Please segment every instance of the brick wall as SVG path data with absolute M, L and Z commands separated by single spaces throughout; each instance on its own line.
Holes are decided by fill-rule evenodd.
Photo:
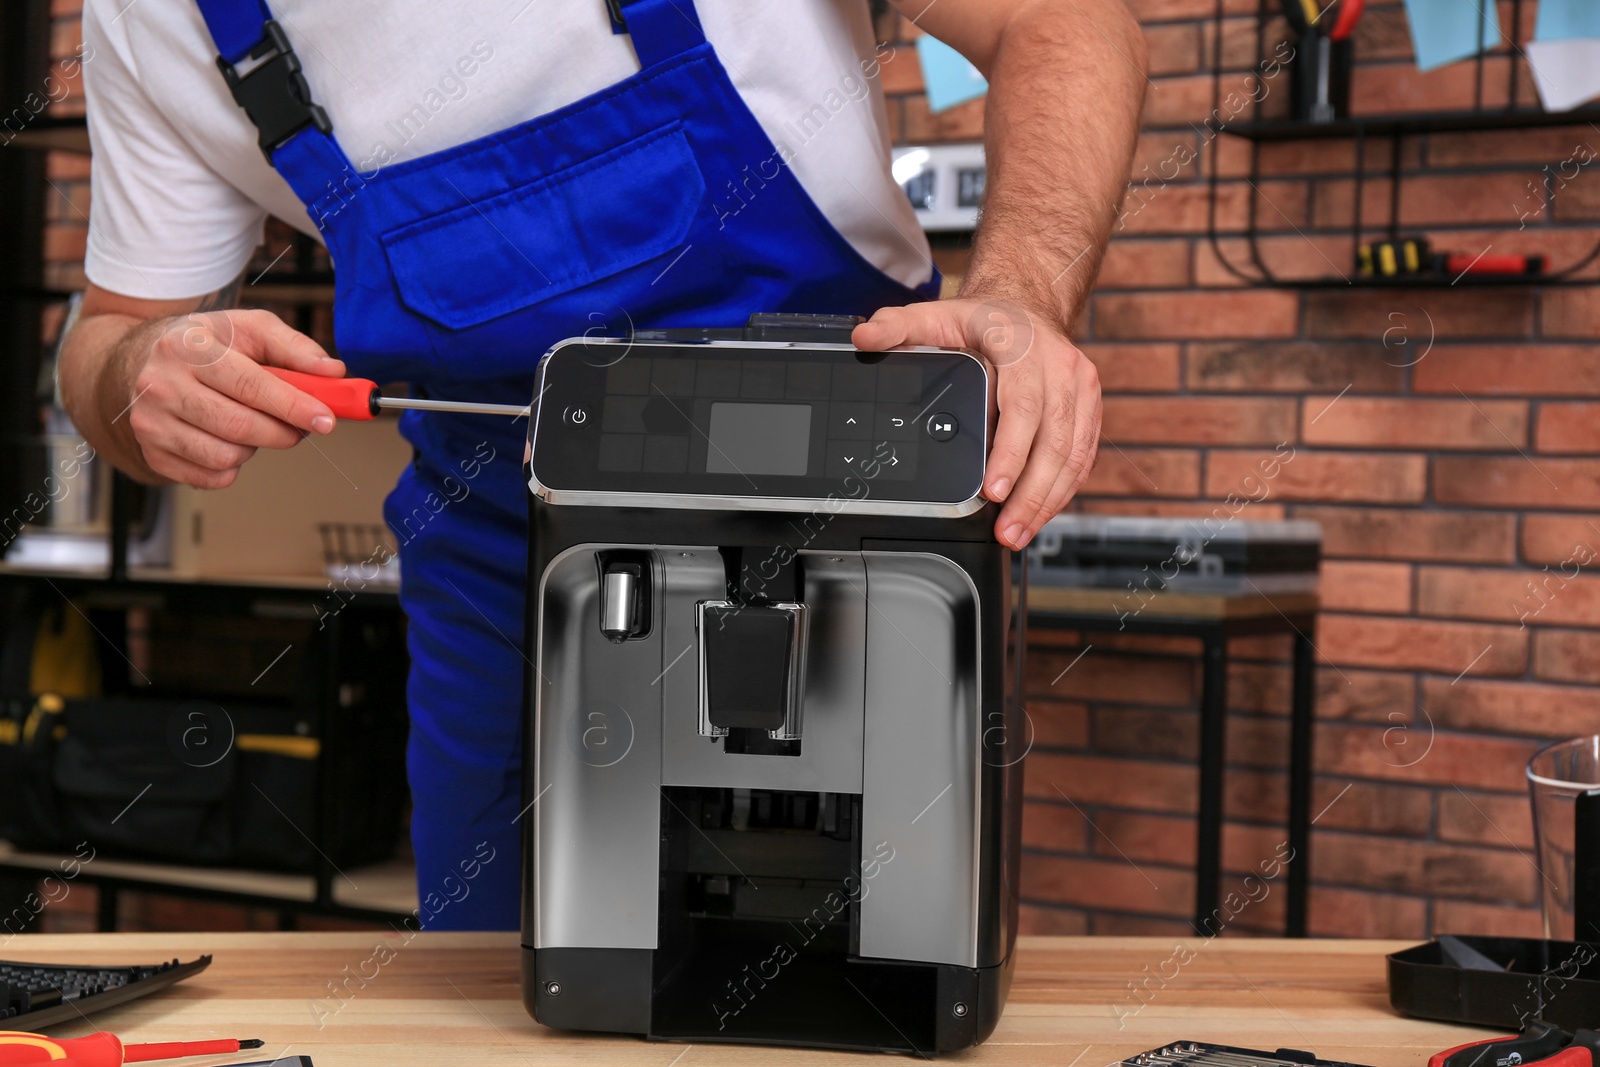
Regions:
M 1222 268 L 1205 237 L 1209 151 L 1219 151 L 1221 225 L 1238 230 L 1255 195 L 1268 265 L 1295 278 L 1350 273 L 1353 147 L 1344 140 L 1267 145 L 1254 191 L 1242 140 L 1209 144 L 1199 129 L 1213 111 L 1210 71 L 1214 0 L 1131 0 L 1150 41 L 1151 80 L 1130 195 L 1078 334 L 1106 383 L 1105 437 L 1099 466 L 1075 508 L 1099 514 L 1208 515 L 1277 444 L 1292 443 L 1296 455 L 1242 519 L 1314 518 L 1325 530 L 1319 649 L 1312 932 L 1418 938 L 1432 932 L 1537 933 L 1538 910 L 1523 762 L 1541 742 L 1600 728 L 1593 686 L 1600 676 L 1600 579 L 1563 561 L 1592 558 L 1600 541 L 1600 352 L 1591 344 L 1600 316 L 1595 289 L 1292 290 L 1247 287 Z M 1026 930 L 1106 933 L 1183 931 L 1193 892 L 1197 671 L 1194 642 L 1093 636 L 1090 652 L 1077 634 L 1038 640 L 1030 665 L 1030 711 L 1038 732 L 1027 775 Z M 1541 252 L 1570 263 L 1600 240 L 1600 180 L 1570 160 L 1594 159 L 1600 135 L 1583 127 L 1409 138 L 1402 145 L 1402 219 L 1448 249 Z M 1283 840 L 1288 683 L 1285 639 L 1239 640 L 1231 675 L 1225 868 L 1230 889 Z M 1471 97 L 1470 64 L 1419 74 L 1399 3 L 1372 4 L 1357 31 L 1353 105 L 1358 113 L 1467 107 Z M 899 137 L 906 142 L 981 137 L 982 102 L 928 116 L 906 21 L 882 18 L 879 35 L 902 44 L 883 68 Z M 1224 91 L 1248 90 L 1256 0 L 1227 0 Z M 1281 920 L 1281 893 L 1240 915 L 1236 930 L 1273 930 Z M 1363 205 L 1367 219 L 1387 217 L 1388 181 L 1369 179 Z M 1266 114 L 1284 113 L 1287 75 L 1266 81 Z M 1389 144 L 1369 144 L 1368 173 L 1388 174 Z M 1487 75 L 1491 102 L 1505 102 L 1503 58 Z M 1231 260 L 1247 263 L 1241 241 L 1225 242 Z
M 47 159 L 47 178 L 51 186 L 46 201 L 45 261 L 42 281 L 46 288 L 67 291 L 81 289 L 84 283 L 82 264 L 88 234 L 89 186 L 89 162 L 86 156 L 65 152 L 49 152 Z M 69 118 L 85 114 L 80 63 L 73 61 L 80 55 L 81 37 L 79 14 L 82 0 L 51 0 L 52 23 L 51 50 L 56 59 L 43 95 L 48 102 L 44 114 L 51 117 Z M 45 333 L 53 340 L 63 309 L 54 306 L 48 314 Z
M 1419 938 L 1434 930 L 1534 933 L 1538 921 L 1522 763 L 1540 742 L 1597 728 L 1593 683 L 1600 679 L 1600 577 L 1558 571 L 1580 546 L 1600 545 L 1600 358 L 1588 341 L 1600 326 L 1593 289 L 1306 291 L 1247 288 L 1223 270 L 1205 241 L 1207 151 L 1220 151 L 1222 220 L 1236 227 L 1255 195 L 1270 265 L 1305 277 L 1349 269 L 1350 147 L 1340 141 L 1279 145 L 1266 152 L 1257 191 L 1244 182 L 1246 157 L 1231 137 L 1211 146 L 1195 127 L 1211 115 L 1212 0 L 1132 0 L 1151 42 L 1151 82 L 1130 201 L 1078 333 L 1107 387 L 1103 456 L 1077 508 L 1111 514 L 1208 515 L 1277 444 L 1292 443 L 1296 455 L 1242 519 L 1309 518 L 1322 522 L 1326 540 L 1319 650 L 1313 932 Z M 1183 932 L 1193 890 L 1197 669 L 1192 641 L 1095 636 L 1089 652 L 1076 634 L 1040 635 L 1029 669 L 1035 748 L 1028 765 L 1025 928 L 1038 932 Z M 1549 204 L 1527 184 L 1600 136 L 1584 127 L 1407 140 L 1402 149 L 1405 214 L 1449 248 L 1542 251 L 1563 262 L 1600 238 L 1600 181 L 1584 170 Z M 1239 640 L 1231 673 L 1226 855 L 1230 889 L 1282 841 L 1288 676 L 1283 639 Z M 1417 74 L 1398 4 L 1373 3 L 1357 34 L 1356 109 L 1370 111 L 1460 106 L 1471 89 L 1467 66 Z M 894 132 L 905 143 L 981 137 L 983 102 L 929 114 L 912 43 L 916 27 L 892 15 L 878 22 L 892 48 L 881 68 Z M 49 285 L 79 285 L 88 196 L 85 159 L 53 155 Z M 1249 66 L 1253 0 L 1229 0 L 1223 44 L 1230 68 Z M 1281 892 L 1241 913 L 1230 931 L 1271 931 L 1281 920 Z M 60 53 L 76 48 L 75 0 L 58 0 Z M 1368 183 L 1368 218 L 1388 200 L 1382 181 Z M 941 266 L 959 276 L 962 250 L 939 248 Z M 1267 95 L 1268 110 L 1280 108 L 1288 88 L 1280 78 Z M 1386 147 L 1371 145 L 1370 166 L 1386 167 Z M 1162 161 L 1195 157 L 1175 174 Z

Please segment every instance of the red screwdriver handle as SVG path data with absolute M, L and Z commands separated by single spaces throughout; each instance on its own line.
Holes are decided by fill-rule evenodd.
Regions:
M 99 1032 L 78 1038 L 50 1038 L 26 1032 L 0 1031 L 0 1065 L 48 1065 L 52 1067 L 122 1067 L 125 1063 L 205 1055 L 230 1054 L 246 1048 L 260 1048 L 264 1043 L 259 1039 L 230 1039 L 165 1042 L 124 1045 L 116 1036 L 107 1032 Z
M 84 1067 L 121 1067 L 124 1062 L 122 1043 L 113 1035 L 104 1031 L 77 1038 L 51 1038 L 27 1032 L 0 1031 L 0 1065 L 59 1064 L 67 1060 Z
M 266 365 L 267 372 L 325 403 L 337 418 L 362 421 L 374 419 L 378 411 L 377 400 L 380 394 L 375 381 L 358 378 L 333 378 Z
M 1531 1020 L 1518 1035 L 1469 1042 L 1434 1054 L 1428 1061 L 1428 1067 L 1511 1067 L 1515 1065 L 1549 1067 L 1593 1067 L 1588 1047 L 1572 1044 L 1572 1035 L 1542 1020 Z

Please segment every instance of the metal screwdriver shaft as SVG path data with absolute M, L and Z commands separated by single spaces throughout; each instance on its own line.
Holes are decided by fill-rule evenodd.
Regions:
M 274 376 L 325 403 L 337 418 L 359 421 L 371 420 L 384 408 L 440 411 L 445 412 L 486 414 L 512 417 L 527 416 L 530 412 L 530 406 L 390 397 L 385 397 L 374 381 L 358 378 L 335 378 L 268 366 L 263 368 Z
M 373 402 L 381 408 L 428 410 L 499 415 L 514 417 L 529 415 L 530 407 L 504 404 L 446 401 L 412 398 L 399 398 L 385 397 L 375 396 Z

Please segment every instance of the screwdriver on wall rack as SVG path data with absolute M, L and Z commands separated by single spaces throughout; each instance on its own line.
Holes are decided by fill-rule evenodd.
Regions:
M 371 420 L 383 409 L 387 408 L 501 415 L 510 417 L 527 416 L 531 407 L 517 405 L 433 400 L 384 396 L 375 381 L 359 378 L 334 378 L 268 366 L 265 371 L 325 403 L 337 418 L 359 421 Z

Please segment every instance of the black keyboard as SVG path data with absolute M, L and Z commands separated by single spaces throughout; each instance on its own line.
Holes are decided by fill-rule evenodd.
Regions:
M 108 967 L 49 965 L 0 961 L 0 1030 L 35 1031 L 64 1022 L 80 1020 L 85 1015 L 132 1000 L 166 988 L 205 969 L 213 958 L 208 954 L 186 964 L 175 959 L 152 966 Z

